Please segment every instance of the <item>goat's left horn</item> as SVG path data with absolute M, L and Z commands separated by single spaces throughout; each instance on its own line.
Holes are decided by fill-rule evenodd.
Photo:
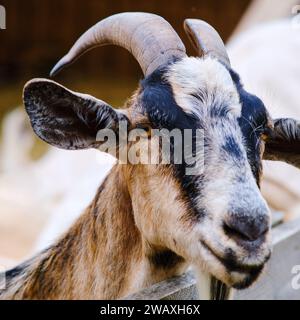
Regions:
M 228 67 L 230 67 L 230 61 L 224 44 L 220 36 L 216 30 L 209 24 L 202 20 L 198 19 L 185 19 L 184 24 L 184 28 L 195 49 L 196 49 L 199 56 L 206 55 L 212 56 L 216 58 Z
M 105 45 L 112 44 L 120 46 L 128 50 L 136 59 L 139 63 L 143 71 L 144 75 L 148 75 L 160 66 L 167 63 L 173 59 L 180 58 L 186 56 L 184 45 L 179 37 L 173 28 L 166 20 L 159 16 L 154 14 L 139 12 L 125 12 L 110 16 L 102 20 L 92 27 L 81 36 L 66 55 L 58 62 L 52 70 L 50 75 L 53 76 L 66 66 L 74 62 L 80 56 L 89 50 L 95 47 Z

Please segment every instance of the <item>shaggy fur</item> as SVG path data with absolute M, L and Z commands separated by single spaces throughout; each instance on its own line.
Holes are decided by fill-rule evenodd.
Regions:
M 116 299 L 134 292 L 141 288 L 164 279 L 175 274 L 181 273 L 185 265 L 183 259 L 165 248 L 153 248 L 141 234 L 135 224 L 128 183 L 128 173 L 125 166 L 115 166 L 98 191 L 94 200 L 71 229 L 54 245 L 34 258 L 11 270 L 6 272 L 7 288 L 1 295 L 1 299 Z M 106 206 L 109 198 L 110 206 Z

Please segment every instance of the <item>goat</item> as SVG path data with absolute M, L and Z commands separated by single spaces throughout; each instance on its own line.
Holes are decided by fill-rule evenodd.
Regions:
M 155 164 L 117 163 L 99 188 L 93 201 L 70 229 L 52 246 L 28 261 L 6 272 L 7 287 L 1 294 L 1 299 L 111 299 L 120 298 L 163 279 L 182 273 L 189 265 L 193 265 L 199 277 L 207 272 L 231 287 L 241 289 L 250 286 L 261 274 L 270 255 L 270 212 L 259 190 L 262 158 L 284 161 L 300 167 L 299 151 L 300 123 L 293 119 L 271 119 L 262 101 L 245 90 L 238 75 L 230 66 L 230 61 L 221 38 L 211 26 L 201 20 L 185 19 L 185 29 L 201 57 L 187 57 L 183 43 L 171 26 L 162 17 L 145 13 L 122 13 L 104 19 L 86 32 L 52 70 L 52 76 L 89 49 L 103 44 L 116 44 L 129 50 L 139 62 L 145 77 L 123 110 L 116 110 L 105 102 L 84 94 L 73 92 L 53 81 L 45 79 L 33 79 L 25 85 L 23 98 L 34 132 L 43 140 L 57 147 L 70 150 L 102 147 L 105 142 L 97 137 L 102 129 L 111 129 L 117 134 L 117 156 L 126 146 L 138 143 L 125 140 L 119 134 L 120 123 L 126 123 L 129 130 L 143 127 L 148 134 L 142 141 L 146 143 L 157 138 L 151 133 L 155 129 L 191 129 L 194 137 L 198 128 L 204 130 L 204 168 L 191 175 L 185 172 L 191 167 L 187 161 Z M 159 156 L 163 153 L 160 147 L 156 152 Z
M 244 86 L 259 96 L 263 97 L 264 104 L 268 106 L 269 112 L 277 117 L 286 116 L 299 118 L 298 98 L 296 89 L 299 85 L 299 79 L 296 75 L 300 73 L 290 72 L 299 66 L 296 55 L 300 50 L 294 49 L 300 42 L 296 34 L 296 30 L 289 19 L 280 21 L 298 1 L 293 0 L 284 2 L 278 1 L 278 5 L 270 7 L 265 0 L 252 1 L 252 2 L 230 38 L 227 49 L 233 68 L 239 70 L 239 74 L 243 80 Z M 82 197 L 82 189 L 91 196 L 99 185 L 97 176 L 92 182 L 90 178 L 94 176 L 95 169 L 92 160 L 96 161 L 100 159 L 104 162 L 99 170 L 107 174 L 113 162 L 106 158 L 107 153 L 100 153 L 95 150 L 97 157 L 92 157 L 88 154 L 82 154 L 86 157 L 80 160 L 89 163 L 84 171 L 75 170 L 71 173 L 78 179 L 88 180 L 88 184 L 83 188 L 75 184 L 66 194 L 60 203 L 52 209 L 50 218 L 37 240 L 34 250 L 39 251 L 47 247 L 54 242 L 57 237 L 69 228 L 82 211 L 82 206 L 89 202 L 88 197 Z M 297 191 L 300 179 L 300 173 L 297 169 L 282 162 L 269 162 L 264 165 L 263 179 L 261 184 L 262 194 L 272 208 L 284 212 L 287 219 L 298 215 L 300 211 L 299 206 L 300 193 Z M 72 167 L 74 162 L 78 161 L 75 154 L 71 162 L 67 164 L 68 168 Z M 278 34 L 280 32 L 281 46 L 277 48 Z M 256 28 L 252 27 L 257 24 L 258 12 L 260 13 L 259 20 L 260 25 Z M 273 98 L 264 94 L 266 90 L 272 92 Z M 278 21 L 271 23 L 262 23 L 276 18 Z M 283 82 L 290 82 L 294 84 L 286 87 Z M 256 63 L 248 63 L 256 56 Z M 286 105 L 287 95 L 289 97 L 288 110 Z M 281 76 L 279 80 L 277 75 L 279 68 Z M 295 113 L 287 114 L 292 109 Z M 250 28 L 249 32 L 241 31 Z M 289 95 L 285 94 L 286 90 L 289 90 Z M 249 42 L 252 46 L 249 51 Z M 277 114 L 279 109 L 282 114 Z M 278 83 L 281 78 L 282 84 Z M 285 179 L 288 175 L 289 179 Z

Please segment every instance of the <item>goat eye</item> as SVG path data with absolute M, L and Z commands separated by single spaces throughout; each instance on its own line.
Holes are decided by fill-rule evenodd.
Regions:
M 151 131 L 152 129 L 150 125 L 148 124 L 139 124 L 135 127 L 137 127 L 137 129 L 141 129 L 145 131 L 146 132 L 148 137 L 152 136 L 151 135 Z
M 146 132 L 150 132 L 151 131 L 151 127 L 148 125 L 149 126 L 144 126 L 143 128 Z
M 266 141 L 269 137 L 270 136 L 272 131 L 270 127 L 265 127 L 261 132 L 260 136 L 263 141 Z

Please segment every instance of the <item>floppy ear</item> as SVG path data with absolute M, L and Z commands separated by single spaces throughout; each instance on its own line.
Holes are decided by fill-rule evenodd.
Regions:
M 113 129 L 117 134 L 119 121 L 128 121 L 127 117 L 104 102 L 89 95 L 73 92 L 53 81 L 45 79 L 33 79 L 26 84 L 24 88 L 23 98 L 25 107 L 30 119 L 34 131 L 41 139 L 54 146 L 65 149 L 71 150 L 95 147 L 99 147 L 100 142 L 96 141 L 97 132 L 101 129 Z
M 294 119 L 286 118 L 282 118 L 274 120 L 274 129 L 269 137 L 266 142 L 264 155 L 264 159 L 273 160 L 284 161 L 297 167 L 300 168 L 300 121 Z

